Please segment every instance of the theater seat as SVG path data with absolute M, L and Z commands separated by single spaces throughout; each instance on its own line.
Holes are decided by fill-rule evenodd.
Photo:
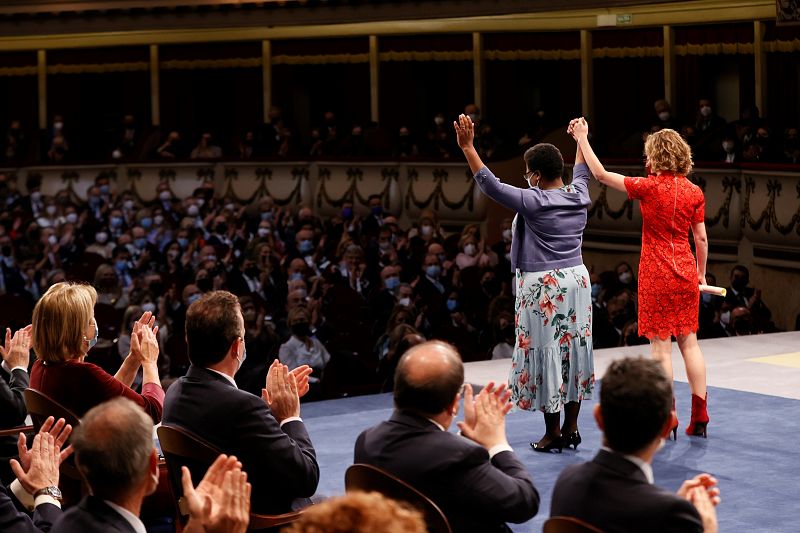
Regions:
M 162 425 L 157 429 L 157 433 L 163 455 L 167 464 L 170 485 L 178 516 L 178 520 L 181 525 L 185 525 L 188 520 L 188 513 L 183 500 L 181 467 L 186 466 L 192 474 L 192 479 L 195 484 L 199 483 L 206 471 L 222 452 L 203 440 L 178 427 Z M 278 515 L 263 515 L 251 513 L 248 530 L 259 530 L 279 527 L 297 520 L 301 516 L 302 510 Z
M 379 468 L 365 464 L 354 464 L 348 468 L 345 474 L 345 486 L 347 492 L 357 491 L 370 492 L 378 492 L 389 498 L 409 504 L 423 513 L 429 533 L 451 533 L 452 531 L 446 517 L 439 507 L 430 499 L 410 485 Z
M 558 516 L 549 518 L 545 523 L 543 529 L 543 533 L 603 533 L 601 530 L 583 521 L 573 517 L 562 517 Z

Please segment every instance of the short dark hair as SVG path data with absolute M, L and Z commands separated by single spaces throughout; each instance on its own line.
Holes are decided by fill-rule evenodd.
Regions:
M 749 269 L 745 266 L 740 264 L 736 264 L 731 270 L 731 275 L 733 275 L 733 273 L 738 271 L 741 272 L 749 279 Z
M 428 415 L 433 415 L 441 413 L 451 404 L 458 393 L 464 381 L 464 374 L 463 363 L 455 348 L 450 344 L 440 341 L 429 341 L 414 347 L 403 355 L 399 361 L 395 372 L 394 399 L 395 406 L 401 410 L 408 410 Z M 445 372 L 433 375 L 430 379 L 420 381 L 410 380 L 408 375 L 407 362 L 410 356 L 418 350 L 422 350 L 433 346 L 443 347 L 450 353 L 450 368 Z
M 660 363 L 652 359 L 636 358 L 626 358 L 612 362 L 602 379 L 600 394 L 600 405 L 604 426 L 604 435 L 608 446 L 619 453 L 631 454 L 641 450 L 661 434 L 669 418 L 672 407 L 672 385 L 665 374 Z
M 148 462 L 154 450 L 152 438 L 153 421 L 138 405 L 125 398 L 118 397 L 93 408 L 86 413 L 72 434 L 71 443 L 74 448 L 76 465 L 94 494 L 101 498 L 117 502 L 126 497 L 130 491 L 137 487 L 148 473 Z
M 529 172 L 539 171 L 544 181 L 552 181 L 562 177 L 564 165 L 563 158 L 558 148 L 551 144 L 547 143 L 539 143 L 528 149 L 524 154 L 524 159 Z
M 241 307 L 236 296 L 226 291 L 211 291 L 189 306 L 186 316 L 186 327 L 187 351 L 190 362 L 194 365 L 206 367 L 222 361 L 234 341 L 242 335 L 241 325 L 239 319 L 241 315 Z

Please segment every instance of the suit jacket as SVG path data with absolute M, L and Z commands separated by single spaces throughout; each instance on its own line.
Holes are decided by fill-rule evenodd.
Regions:
M 29 377 L 26 371 L 19 369 L 15 370 L 9 374 L 0 368 L 0 428 L 12 428 L 23 424 L 27 415 L 27 410 L 23 395 L 24 390 L 28 388 L 29 384 Z
M 298 498 L 309 497 L 315 493 L 319 479 L 319 468 L 310 438 L 302 421 L 290 421 L 281 427 L 262 398 L 238 389 L 223 376 L 204 368 L 190 366 L 188 372 L 169 387 L 164 406 L 163 424 L 181 427 L 226 453 L 234 455 L 240 460 L 252 486 L 251 501 L 254 513 L 279 514 L 292 510 L 292 501 Z
M 90 495 L 83 498 L 78 505 L 72 507 L 64 513 L 62 517 L 53 526 L 52 533 L 135 533 L 133 526 L 119 513 L 98 497 Z
M 429 420 L 411 412 L 395 411 L 390 419 L 361 433 L 355 444 L 354 462 L 369 464 L 385 470 L 414 487 L 435 502 L 447 517 L 454 532 L 486 532 L 507 530 L 506 522 L 522 523 L 536 515 L 539 504 L 539 495 L 528 472 L 512 451 L 500 452 L 490 459 L 487 450 L 463 437 L 441 430 Z
M 703 527 L 699 514 L 690 502 L 654 485 L 649 484 L 642 470 L 635 464 L 616 453 L 601 450 L 592 461 L 567 467 L 560 475 L 554 488 L 551 505 L 551 516 L 569 516 L 584 520 L 607 533 L 644 531 L 651 532 L 678 532 L 682 533 L 703 532 Z
M 53 525 L 61 515 L 61 509 L 54 505 L 48 503 L 42 504 L 36 507 L 33 514 L 33 519 L 16 508 L 11 492 L 0 481 L 0 531 L 4 532 L 23 533 L 38 533 L 51 531 Z

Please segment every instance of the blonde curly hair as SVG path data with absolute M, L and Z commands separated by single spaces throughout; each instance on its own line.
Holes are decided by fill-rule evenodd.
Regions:
M 644 154 L 649 162 L 651 173 L 666 172 L 672 172 L 685 176 L 691 172 L 693 164 L 691 149 L 679 133 L 671 129 L 663 129 L 649 135 L 645 142 Z

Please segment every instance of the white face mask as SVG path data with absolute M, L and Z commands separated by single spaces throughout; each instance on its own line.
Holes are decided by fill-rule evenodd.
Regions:
M 433 229 L 432 226 L 428 225 L 424 225 L 422 226 L 421 227 L 421 231 L 422 235 L 427 236 L 431 234 Z
M 265 237 L 269 235 L 270 234 L 270 230 L 266 228 L 260 227 L 257 232 L 260 237 Z
M 733 151 L 734 147 L 734 143 L 730 141 L 723 141 L 722 146 L 725 151 L 729 153 Z
M 74 224 L 78 221 L 78 217 L 76 213 L 68 213 L 66 216 L 66 221 L 69 223 Z
M 99 244 L 104 244 L 107 242 L 108 238 L 108 234 L 104 232 L 100 232 L 96 234 L 96 242 Z
M 720 322 L 723 327 L 727 328 L 730 322 L 730 311 L 726 311 L 720 314 Z
M 398 300 L 398 304 L 402 306 L 407 307 L 411 305 L 411 301 L 409 297 L 405 297 Z
M 620 274 L 619 275 L 619 279 L 620 283 L 625 284 L 629 284 L 632 280 L 632 276 L 631 272 L 627 271 Z
M 47 214 L 51 216 L 55 214 L 57 210 L 56 206 L 54 205 L 48 205 L 46 208 L 46 210 Z
M 502 231 L 502 236 L 505 241 L 511 241 L 512 237 L 512 234 L 511 229 L 506 229 Z
M 475 244 L 470 243 L 464 246 L 464 253 L 470 257 L 475 256 L 477 252 L 477 248 Z
M 670 112 L 666 111 L 663 111 L 658 114 L 659 119 L 664 122 L 668 121 L 670 117 Z
M 156 308 L 155 303 L 151 302 L 147 302 L 142 304 L 142 310 L 145 312 L 151 312 L 151 313 L 155 312 Z
M 442 125 L 444 122 L 444 118 L 438 116 L 434 118 L 434 121 L 436 125 Z
M 712 111 L 711 107 L 707 106 L 702 106 L 700 109 L 700 114 L 704 117 L 708 117 L 711 115 Z

